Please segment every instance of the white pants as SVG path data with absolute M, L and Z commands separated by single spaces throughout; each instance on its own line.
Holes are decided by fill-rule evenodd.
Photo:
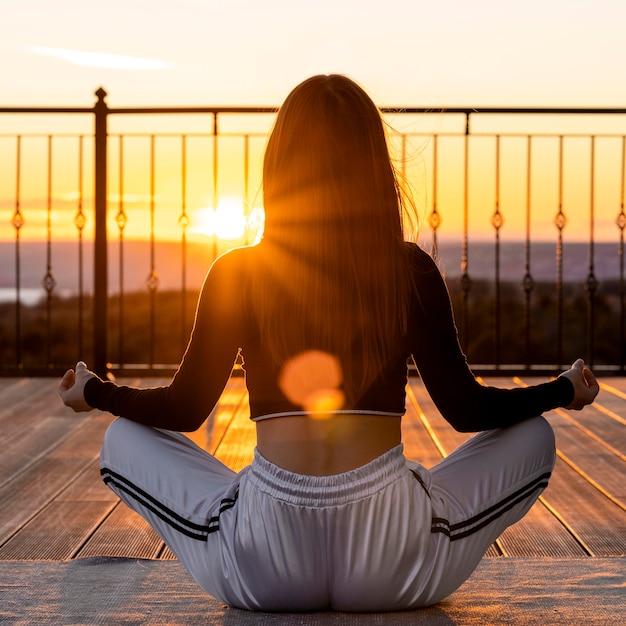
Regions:
M 336 610 L 361 612 L 409 609 L 437 603 L 458 588 L 471 574 L 490 545 L 509 526 L 523 517 L 546 486 L 556 458 L 552 428 L 541 416 L 508 428 L 477 434 L 430 470 L 405 459 L 400 445 L 362 467 L 334 476 L 304 476 L 283 470 L 256 453 L 252 465 L 237 474 L 181 434 L 149 428 L 121 418 L 112 423 L 105 436 L 101 457 L 102 477 L 120 498 L 149 522 L 204 591 L 230 605 L 246 609 L 272 611 Z

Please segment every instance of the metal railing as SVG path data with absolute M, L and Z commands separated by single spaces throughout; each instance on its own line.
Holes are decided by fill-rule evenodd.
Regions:
M 13 291 L 13 298 L 0 304 L 0 374 L 57 374 L 82 357 L 100 374 L 169 374 L 181 356 L 192 322 L 192 309 L 204 270 L 223 248 L 250 242 L 258 201 L 261 154 L 276 107 L 109 107 L 104 89 L 97 90 L 93 108 L 0 108 L 0 121 L 45 116 L 71 116 L 93 120 L 92 132 L 36 132 L 24 121 L 25 130 L 0 132 L 0 198 L 2 267 L 0 277 Z M 442 110 L 388 107 L 381 109 L 392 125 L 390 139 L 403 177 L 412 189 L 422 213 L 420 240 L 441 262 L 452 294 L 461 341 L 476 372 L 552 372 L 581 355 L 600 372 L 625 373 L 626 349 L 624 252 L 626 151 L 626 108 L 455 108 Z M 200 207 L 214 217 L 221 200 L 237 195 L 248 231 L 225 242 L 212 230 L 191 237 Z M 29 305 L 25 292 L 40 269 L 41 301 Z M 23 238 L 34 214 L 39 215 L 42 230 L 31 240 Z M 38 194 L 31 189 L 34 177 L 46 182 Z M 570 273 L 568 258 L 586 266 Z M 513 223 L 513 235 L 507 241 L 505 223 Z M 591 119 L 598 127 L 580 131 Z M 28 142 L 39 145 L 30 157 Z M 171 130 L 174 121 L 187 128 Z M 576 231 L 569 242 L 568 229 Z

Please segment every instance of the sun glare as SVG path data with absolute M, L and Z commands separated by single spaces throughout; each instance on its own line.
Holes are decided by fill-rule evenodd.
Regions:
M 244 208 L 239 200 L 226 198 L 220 201 L 216 209 L 209 207 L 198 208 L 194 213 L 190 230 L 194 234 L 212 237 L 214 236 L 222 240 L 235 240 L 240 239 L 245 235 L 246 229 L 246 218 Z

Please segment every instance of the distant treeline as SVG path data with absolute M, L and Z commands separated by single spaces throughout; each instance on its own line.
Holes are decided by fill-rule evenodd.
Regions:
M 537 283 L 532 290 L 528 310 L 525 294 L 518 283 L 500 284 L 499 305 L 496 309 L 496 293 L 493 281 L 473 281 L 465 299 L 459 279 L 450 279 L 448 283 L 464 350 L 471 364 L 540 365 L 557 364 L 560 351 L 563 365 L 580 356 L 590 361 L 589 348 L 593 348 L 593 363 L 597 365 L 620 365 L 624 355 L 619 286 L 617 281 L 602 281 L 591 302 L 586 288 L 579 283 L 567 283 L 559 296 L 553 283 Z M 82 359 L 89 363 L 93 353 L 93 308 L 91 297 L 52 298 L 31 306 L 0 303 L 0 361 L 2 371 L 12 371 L 19 365 L 26 369 L 65 368 Z M 178 291 L 130 292 L 121 299 L 112 295 L 108 305 L 108 360 L 114 364 L 174 365 L 180 362 L 193 322 L 197 292 L 191 291 L 183 295 Z M 559 298 L 562 303 L 562 320 L 559 328 Z M 499 326 L 499 340 L 496 344 L 496 330 Z M 528 340 L 527 325 L 530 319 L 530 334 Z M 559 335 L 563 341 L 559 351 Z
M 78 296 L 54 298 L 49 302 L 45 299 L 32 306 L 0 303 L 0 361 L 3 369 L 14 369 L 18 363 L 25 369 L 65 368 L 74 364 L 77 360 L 92 361 L 94 336 L 93 323 L 93 302 L 91 296 L 85 296 L 80 303 Z M 180 291 L 136 292 L 110 297 L 108 304 L 107 351 L 109 362 L 125 365 L 134 364 L 159 364 L 176 365 L 181 359 L 192 328 L 198 292 L 187 292 L 184 297 Z
M 473 281 L 467 296 L 467 304 L 465 314 L 460 279 L 448 280 L 456 320 L 464 350 L 471 364 L 493 364 L 498 354 L 500 364 L 530 365 L 567 365 L 580 356 L 597 365 L 621 366 L 624 356 L 622 301 L 618 281 L 603 281 L 592 296 L 582 283 L 565 283 L 560 294 L 553 283 L 536 283 L 531 290 L 529 300 L 519 283 L 507 282 L 500 285 L 499 304 L 496 308 L 496 289 L 493 281 Z M 496 328 L 499 324 L 499 344 L 496 348 Z M 593 355 L 588 354 L 591 347 Z

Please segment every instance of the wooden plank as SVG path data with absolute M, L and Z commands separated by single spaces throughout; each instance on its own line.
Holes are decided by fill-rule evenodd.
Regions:
M 597 442 L 622 460 L 626 462 L 626 423 L 622 424 L 618 421 L 608 412 L 601 410 L 605 407 L 604 400 L 605 394 L 601 391 L 599 395 L 599 400 L 581 411 L 571 411 L 563 410 L 558 413 L 575 426 L 587 437 Z
M 65 560 L 73 557 L 79 546 L 86 542 L 103 518 L 111 511 L 115 504 L 110 501 L 64 501 L 54 500 L 0 548 L 0 560 Z
M 538 502 L 521 521 L 507 529 L 498 540 L 498 544 L 505 556 L 582 556 L 586 554 L 584 550 L 559 521 L 546 507 Z M 468 439 L 468 435 L 454 431 L 439 413 L 423 385 L 420 379 L 411 379 L 411 388 L 420 407 L 427 416 L 434 435 L 447 454 L 456 448 Z
M 604 378 L 599 380 L 601 390 L 596 401 L 599 410 L 603 411 L 613 419 L 622 425 L 626 427 L 626 390 L 621 387 L 626 387 L 626 381 L 621 378 L 617 379 L 613 378 Z
M 72 431 L 68 437 L 58 446 L 52 449 L 47 456 L 51 459 L 58 458 L 68 458 L 87 459 L 91 460 L 99 457 L 100 450 L 105 431 L 113 419 L 110 414 L 97 411 L 90 414 L 83 427 Z
M 85 426 L 94 415 L 76 414 L 62 404 L 57 394 L 57 384 L 47 380 L 36 380 L 36 385 L 19 387 L 20 392 L 30 389 L 32 399 L 27 409 L 22 405 L 19 412 L 11 416 L 7 413 L 0 429 L 0 446 L 3 451 L 0 461 L 0 486 L 4 485 L 60 445 L 65 439 Z M 8 397 L 4 393 L 0 398 L 0 402 L 13 402 L 13 395 Z
M 557 439 L 557 448 L 559 455 L 573 467 L 579 468 L 581 475 L 586 475 L 591 483 L 596 485 L 601 491 L 605 492 L 626 511 L 626 462 L 617 457 L 593 440 L 582 437 L 579 431 L 568 424 L 563 423 L 561 412 L 557 410 L 553 412 L 557 417 L 551 418 L 551 422 L 555 431 Z
M 61 501 L 87 502 L 96 501 L 105 501 L 116 503 L 120 500 L 104 483 L 100 476 L 99 459 L 97 458 L 88 464 L 84 471 L 71 482 L 67 486 L 54 500 Z
M 63 560 L 71 558 L 89 538 L 96 529 L 108 515 L 119 500 L 115 494 L 103 484 L 99 472 L 99 461 L 95 458 L 77 478 L 71 482 L 46 506 L 41 510 L 0 548 L 0 560 L 19 560 L 40 559 Z
M 217 447 L 214 455 L 230 468 L 237 472 L 251 463 L 253 458 L 253 451 L 256 444 L 256 428 L 254 423 L 250 419 L 249 405 L 247 397 L 237 409 L 229 426 Z
M 57 458 L 51 459 L 36 464 L 0 490 L 0 500 L 3 504 L 0 508 L 0 546 L 7 540 L 59 494 L 71 479 L 82 471 L 87 464 L 83 459 L 67 459 Z
M 0 394 L 0 407 L 4 407 L 8 404 L 8 409 L 3 410 L 0 422 L 0 448 L 7 453 L 14 451 L 18 454 L 22 451 L 32 458 L 36 458 L 42 450 L 45 450 L 47 441 L 52 445 L 60 439 L 52 433 L 57 428 L 63 434 L 63 425 L 55 424 L 55 420 L 66 420 L 72 425 L 78 426 L 87 414 L 77 415 L 63 405 L 57 393 L 57 384 L 52 385 L 49 380 L 37 381 L 37 385 L 20 387 L 19 392 L 29 391 L 29 395 L 19 400 L 14 399 L 14 394 Z M 32 454 L 28 449 L 29 445 L 33 445 Z M 0 479 L 1 484 L 7 476 Z
M 87 418 L 83 427 L 74 431 L 44 457 L 40 459 L 3 486 L 0 490 L 0 500 L 2 504 L 0 511 L 0 546 L 56 497 L 97 458 L 101 439 L 110 419 L 107 415 L 94 413 Z
M 590 553 L 583 544 L 574 537 L 567 529 L 557 525 L 559 522 L 547 506 L 545 498 L 542 496 L 525 517 L 514 525 L 506 529 L 499 538 L 499 542 L 508 557 L 547 557 L 551 558 L 576 556 L 581 557 L 590 556 Z
M 622 556 L 626 554 L 626 513 L 605 497 L 596 489 L 569 467 L 559 457 L 549 486 L 544 495 L 546 502 L 560 514 L 589 550 L 593 556 Z
M 604 377 L 599 380 L 601 386 L 611 387 L 621 394 L 622 399 L 626 400 L 626 376 L 617 376 L 615 377 Z
M 26 377 L 22 378 L 12 377 L 4 377 L 0 376 L 0 394 L 5 392 L 10 393 L 11 388 L 15 388 L 26 383 L 30 378 Z
M 544 506 L 540 499 L 520 521 L 506 529 L 498 540 L 505 555 L 509 557 L 559 557 L 588 556 L 588 552 L 584 548 L 559 520 Z
M 24 378 L 19 380 L 16 384 L 0 390 L 0 424 L 3 424 L 10 420 L 23 418 L 28 416 L 32 411 L 38 400 L 44 399 L 49 404 L 58 387 L 58 381 L 53 379 L 31 378 Z
M 58 445 L 72 430 L 82 427 L 84 421 L 69 417 L 42 417 L 27 430 L 23 430 L 2 447 L 2 454 L 0 458 L 0 487 L 14 478 L 20 473 L 24 471 L 48 452 Z
M 407 389 L 407 394 L 406 413 L 402 421 L 402 437 L 405 455 L 409 459 L 418 462 L 425 467 L 429 468 L 439 462 L 445 455 L 444 451 L 438 448 L 427 428 L 429 424 L 427 416 L 423 413 L 422 408 L 416 401 L 409 386 Z
M 15 440 L 28 434 L 39 422 L 44 417 L 69 417 L 70 415 L 60 401 L 51 401 L 50 392 L 41 394 L 41 389 L 38 389 L 35 397 L 30 401 L 24 399 L 20 404 L 19 409 L 15 407 L 10 411 L 5 412 L 4 419 L 0 421 L 0 446 L 5 447 Z M 0 401 L 12 402 L 11 398 L 0 394 Z M 73 414 L 77 421 L 86 414 L 79 416 Z
M 112 556 L 136 558 L 157 558 L 162 549 L 163 543 L 157 534 L 141 516 L 120 502 L 112 510 L 106 521 L 91 536 L 75 556 L 79 557 L 100 556 Z
M 184 433 L 202 448 L 214 454 L 237 412 L 243 409 L 242 403 L 246 402 L 247 392 L 244 379 L 240 377 L 230 379 L 216 406 L 202 426 L 196 432 Z

